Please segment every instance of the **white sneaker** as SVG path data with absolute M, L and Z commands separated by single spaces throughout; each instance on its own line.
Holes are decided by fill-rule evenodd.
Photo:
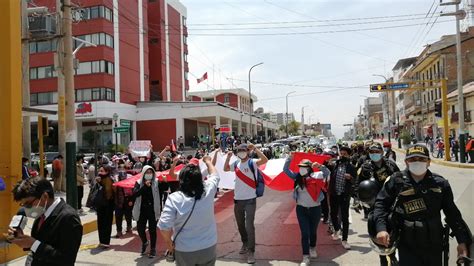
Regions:
M 300 264 L 300 266 L 309 266 L 310 264 L 310 257 L 308 255 L 304 255 L 303 258 L 303 260 Z
M 350 250 L 351 248 L 350 244 L 347 243 L 347 241 L 342 241 L 342 246 L 345 248 L 343 249 Z
M 340 239 L 340 229 L 339 231 L 335 231 L 332 235 L 332 239 L 335 241 Z
M 311 247 L 310 250 L 310 258 L 313 259 L 317 258 L 317 252 L 315 247 Z
M 254 254 L 254 252 L 250 251 L 248 253 L 247 259 L 247 263 L 250 264 L 255 264 L 256 262 Z

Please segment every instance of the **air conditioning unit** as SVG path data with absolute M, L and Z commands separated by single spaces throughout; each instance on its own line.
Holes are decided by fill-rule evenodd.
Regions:
M 50 15 L 45 15 L 43 16 L 32 16 L 28 18 L 29 20 L 29 30 L 33 38 L 37 38 L 50 37 L 56 34 L 56 16 Z

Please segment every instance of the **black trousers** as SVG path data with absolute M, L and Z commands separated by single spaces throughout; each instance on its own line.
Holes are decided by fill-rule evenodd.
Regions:
M 402 266 L 442 266 L 442 252 L 440 249 L 424 250 L 417 249 L 412 247 L 407 247 L 402 245 L 398 247 L 399 257 L 399 265 Z
M 132 210 L 133 206 L 129 206 L 128 204 L 129 200 L 126 199 L 123 208 L 116 208 L 115 211 L 116 226 L 117 232 L 118 233 L 123 231 L 123 225 L 122 227 L 123 220 L 124 216 L 126 221 L 127 226 L 127 230 L 132 228 Z
M 340 220 L 342 223 L 342 241 L 347 241 L 348 236 L 349 224 L 349 212 L 350 196 L 344 194 L 340 195 L 332 194 L 330 197 L 331 220 L 335 231 L 339 231 L 341 229 L 341 225 Z M 341 217 L 339 218 L 339 212 Z
M 157 221 L 155 217 L 155 214 L 153 209 L 146 209 L 142 208 L 140 212 L 139 220 L 137 222 L 137 230 L 141 240 L 143 244 L 147 242 L 147 238 L 145 230 L 146 230 L 147 224 L 148 222 L 148 229 L 150 237 L 150 250 L 155 250 L 156 248 L 157 236 Z
M 97 221 L 99 237 L 100 243 L 103 244 L 109 245 L 110 243 L 112 227 L 113 219 L 113 213 L 114 209 L 112 204 L 107 206 L 103 207 L 97 209 Z
M 325 222 L 326 221 L 329 219 L 329 205 L 328 196 L 327 192 L 323 192 L 324 196 L 324 200 L 322 201 L 321 202 L 321 206 L 322 216 Z
M 77 186 L 77 187 L 78 203 L 77 201 L 78 205 L 78 209 L 81 209 L 82 207 L 82 201 L 84 194 L 84 187 L 82 186 Z

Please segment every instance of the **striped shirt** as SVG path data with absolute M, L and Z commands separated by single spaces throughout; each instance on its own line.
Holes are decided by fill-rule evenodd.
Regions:
M 336 188 L 336 194 L 338 195 L 342 195 L 340 194 L 344 193 L 345 187 L 345 179 L 344 175 L 346 174 L 346 168 L 345 164 L 340 164 L 337 169 L 336 172 L 336 179 L 335 181 L 336 185 L 335 190 Z

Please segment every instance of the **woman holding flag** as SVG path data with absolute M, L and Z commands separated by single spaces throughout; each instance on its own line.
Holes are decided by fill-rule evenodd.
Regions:
M 306 159 L 301 160 L 298 165 L 299 171 L 296 173 L 290 170 L 290 164 L 293 159 L 293 153 L 287 159 L 284 166 L 284 173 L 294 180 L 294 190 L 293 197 L 296 201 L 296 213 L 301 232 L 301 240 L 303 252 L 303 260 L 301 264 L 303 266 L 310 265 L 310 259 L 315 259 L 317 256 L 316 248 L 317 230 L 321 215 L 321 202 L 324 198 L 324 196 L 321 192 L 325 182 L 324 180 L 331 174 L 327 167 L 316 162 L 312 163 L 310 160 Z M 314 173 L 313 168 L 317 168 L 321 170 Z

